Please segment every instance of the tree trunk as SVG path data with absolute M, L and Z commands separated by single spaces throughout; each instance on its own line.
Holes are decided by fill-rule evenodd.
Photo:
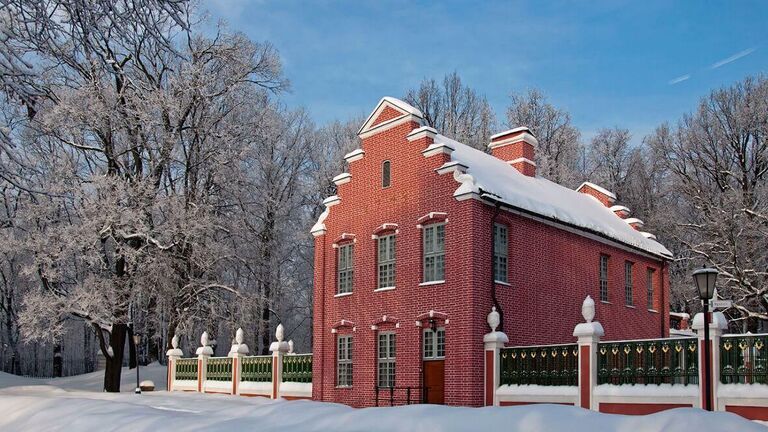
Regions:
M 57 343 L 53 348 L 53 377 L 63 377 L 63 368 L 62 349 L 61 345 Z
M 113 324 L 109 344 L 112 350 L 112 355 L 105 353 L 106 364 L 104 380 L 104 390 L 107 392 L 120 392 L 122 366 L 128 325 L 126 324 Z

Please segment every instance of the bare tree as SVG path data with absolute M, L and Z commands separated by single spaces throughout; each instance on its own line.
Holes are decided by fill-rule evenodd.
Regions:
M 579 159 L 581 155 L 580 133 L 576 127 L 572 125 L 570 114 L 566 111 L 558 108 L 549 103 L 545 95 L 537 89 L 532 89 L 525 93 L 513 93 L 510 97 L 510 104 L 506 110 L 507 126 L 511 128 L 522 126 L 528 127 L 536 137 L 538 141 L 536 152 L 537 174 L 556 182 L 566 185 L 573 185 L 580 179 L 579 170 Z
M 405 95 L 404 100 L 422 111 L 428 125 L 457 140 L 482 150 L 486 150 L 489 138 L 493 134 L 495 126 L 495 116 L 485 97 L 481 96 L 474 90 L 464 85 L 457 73 L 453 72 L 445 76 L 441 86 L 433 79 L 426 79 L 422 81 L 418 89 L 411 89 Z
M 688 269 L 700 264 L 714 266 L 720 271 L 722 284 L 718 292 L 720 296 L 734 300 L 734 308 L 727 312 L 736 320 L 744 322 L 744 329 L 756 330 L 758 321 L 768 321 L 768 249 L 764 246 L 768 234 L 768 188 L 766 181 L 768 170 L 768 81 L 764 76 L 754 78 L 750 77 L 732 86 L 714 91 L 702 99 L 696 111 L 683 117 L 674 129 L 662 125 L 647 141 L 661 158 L 671 177 L 671 189 L 675 196 L 677 228 L 674 237 L 691 252 L 683 256 Z

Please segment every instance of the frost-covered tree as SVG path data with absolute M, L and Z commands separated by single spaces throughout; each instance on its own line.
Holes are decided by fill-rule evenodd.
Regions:
M 245 289 L 231 273 L 233 263 L 247 261 L 232 238 L 239 226 L 230 225 L 233 214 L 252 211 L 235 188 L 255 174 L 251 165 L 260 159 L 243 148 L 260 148 L 250 127 L 283 122 L 292 117 L 280 113 L 265 121 L 264 114 L 275 111 L 266 91 L 283 88 L 279 57 L 271 47 L 223 30 L 209 38 L 193 33 L 187 1 L 3 1 L 3 48 L 5 57 L 2 92 L 10 104 L 16 101 L 28 110 L 25 123 L 17 128 L 3 127 L 3 180 L 27 197 L 15 222 L 14 234 L 30 252 L 30 263 L 22 273 L 39 284 L 25 298 L 18 318 L 23 332 L 31 339 L 60 339 L 66 318 L 76 317 L 92 324 L 107 362 L 105 389 L 118 392 L 124 345 L 133 324 L 141 323 L 158 350 L 177 327 L 205 324 L 232 312 L 228 298 L 242 308 L 258 308 L 270 299 L 263 291 Z M 286 160 L 276 156 L 274 165 Z
M 580 141 L 580 132 L 571 122 L 571 118 L 568 112 L 549 103 L 545 95 L 537 89 L 532 89 L 524 93 L 511 93 L 510 98 L 510 103 L 506 111 L 506 122 L 508 127 L 512 128 L 522 126 L 528 126 L 539 142 L 536 151 L 537 175 L 568 186 L 575 186 L 579 176 L 579 164 L 582 152 Z
M 435 128 L 441 133 L 479 149 L 486 150 L 489 138 L 494 133 L 495 123 L 495 116 L 485 97 L 480 95 L 473 89 L 463 84 L 458 74 L 455 72 L 445 75 L 441 84 L 434 79 L 424 79 L 417 89 L 411 89 L 405 95 L 404 100 L 415 107 L 421 110 L 428 125 Z
M 670 175 L 669 191 L 674 210 L 671 218 L 676 221 L 675 239 L 685 247 L 681 257 L 686 271 L 703 264 L 716 267 L 720 272 L 718 296 L 734 300 L 734 308 L 726 312 L 733 318 L 744 323 L 744 329 L 757 330 L 758 321 L 768 321 L 768 249 L 765 242 L 768 237 L 768 112 L 768 79 L 760 76 L 747 78 L 734 85 L 716 90 L 701 100 L 696 111 L 684 116 L 673 129 L 663 124 L 647 140 L 664 164 Z M 679 295 L 686 300 L 695 301 L 695 296 L 684 279 Z

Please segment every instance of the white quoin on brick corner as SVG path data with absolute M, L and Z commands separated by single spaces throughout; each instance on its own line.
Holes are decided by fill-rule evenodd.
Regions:
M 172 343 L 173 348 L 167 352 L 168 360 L 168 391 L 192 391 L 204 393 L 219 393 L 248 396 L 261 396 L 270 398 L 305 399 L 311 398 L 312 390 L 311 374 L 312 354 L 294 354 L 292 341 L 284 342 L 284 329 L 281 323 L 277 328 L 275 335 L 277 340 L 270 345 L 271 355 L 249 356 L 249 348 L 245 341 L 243 329 L 238 329 L 227 357 L 214 357 L 207 332 L 203 333 L 200 338 L 201 346 L 196 350 L 197 358 L 183 358 L 183 352 L 178 346 L 179 340 L 178 336 L 174 336 Z

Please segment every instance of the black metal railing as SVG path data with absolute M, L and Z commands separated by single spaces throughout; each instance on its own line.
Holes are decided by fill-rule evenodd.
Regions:
M 505 385 L 526 385 L 563 386 L 578 386 L 578 346 L 574 344 L 565 344 L 563 345 L 556 345 L 501 348 L 500 353 L 500 384 Z
M 698 383 L 698 342 L 696 338 L 682 338 L 678 339 L 664 339 L 632 341 L 603 342 L 598 344 L 598 384 L 610 384 L 614 385 L 629 384 L 664 384 L 685 385 Z
M 768 384 L 768 334 L 760 334 L 758 335 L 731 335 L 723 336 L 720 341 L 720 359 L 721 369 L 720 374 L 722 383 L 759 384 Z
M 285 382 L 312 383 L 312 362 L 313 358 L 312 354 L 300 354 L 298 355 L 287 355 L 283 357 L 282 381 Z
M 177 359 L 175 362 L 175 366 L 176 370 L 175 377 L 176 380 L 198 380 L 198 359 L 194 358 L 188 358 L 186 359 Z
M 428 387 L 417 386 L 385 387 L 375 386 L 375 406 L 391 406 L 417 404 L 427 402 L 428 391 Z

